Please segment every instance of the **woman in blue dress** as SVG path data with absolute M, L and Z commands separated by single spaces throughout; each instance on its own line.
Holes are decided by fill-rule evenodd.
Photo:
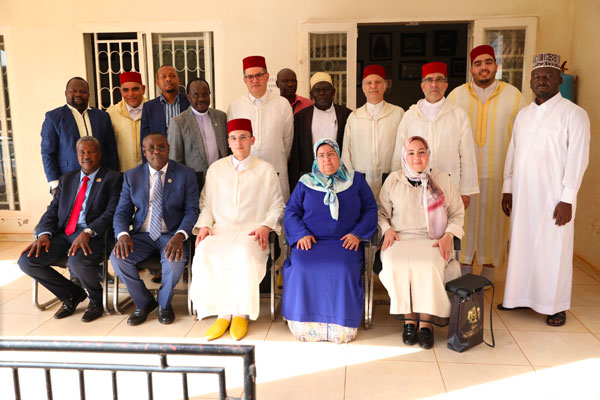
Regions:
M 364 302 L 361 272 L 364 254 L 359 240 L 371 238 L 377 227 L 377 207 L 375 198 L 362 173 L 349 171 L 341 161 L 339 147 L 333 139 L 323 139 L 316 143 L 314 149 L 315 159 L 311 173 L 303 175 L 287 203 L 284 221 L 285 234 L 291 248 L 290 257 L 285 261 L 283 269 L 283 291 L 282 314 L 294 336 L 303 341 L 330 341 L 338 343 L 347 343 L 355 337 L 362 315 Z

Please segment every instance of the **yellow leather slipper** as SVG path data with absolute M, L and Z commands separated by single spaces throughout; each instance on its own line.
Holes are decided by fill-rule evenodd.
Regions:
M 230 322 L 227 320 L 222 318 L 218 318 L 211 326 L 206 332 L 205 337 L 210 341 L 218 338 L 222 336 L 230 325 Z
M 233 317 L 231 325 L 230 332 L 231 337 L 237 341 L 243 338 L 247 334 L 248 326 L 248 320 L 244 318 L 240 317 Z

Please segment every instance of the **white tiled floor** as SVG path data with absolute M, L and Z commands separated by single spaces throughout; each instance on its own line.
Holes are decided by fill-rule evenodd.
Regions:
M 324 343 L 301 343 L 294 339 L 279 316 L 274 323 L 269 320 L 268 299 L 262 299 L 261 319 L 250 324 L 248 336 L 239 343 L 225 337 L 214 342 L 221 344 L 250 344 L 256 346 L 257 395 L 259 399 L 318 399 L 443 398 L 461 398 L 470 397 L 548 399 L 553 398 L 600 399 L 600 386 L 596 381 L 600 368 L 600 275 L 575 263 L 572 307 L 564 327 L 556 328 L 546 326 L 544 317 L 531 311 L 493 311 L 496 347 L 492 349 L 484 345 L 459 353 L 448 350 L 445 342 L 447 328 L 435 328 L 436 343 L 433 350 L 425 351 L 416 346 L 407 347 L 401 341 L 401 323 L 388 315 L 388 306 L 376 306 L 371 330 L 360 329 L 357 338 L 347 346 Z M 15 262 L 25 243 L 0 241 L 0 338 L 69 339 L 115 341 L 207 343 L 202 336 L 215 318 L 198 321 L 187 315 L 185 298 L 177 296 L 173 304 L 178 318 L 173 325 L 165 326 L 158 323 L 155 311 L 142 326 L 131 327 L 126 324 L 127 315 L 106 315 L 87 325 L 79 321 L 86 304 L 80 305 L 75 315 L 62 320 L 52 319 L 58 305 L 40 313 L 32 305 L 30 279 L 21 273 Z M 236 358 L 202 358 L 193 363 L 222 366 L 226 367 L 228 394 L 239 397 L 242 390 L 241 361 Z M 53 382 L 57 393 L 54 398 L 66 399 L 79 398 L 76 374 L 59 370 L 53 373 Z M 119 373 L 120 398 L 145 399 L 145 376 Z M 217 398 L 217 379 L 211 376 L 190 376 L 190 394 L 192 398 Z M 174 399 L 181 398 L 179 378 L 157 375 L 155 398 Z M 110 376 L 91 371 L 92 381 L 86 388 L 87 398 L 109 398 Z M 37 380 L 39 385 L 22 385 L 24 399 L 38 399 L 44 392 L 42 373 L 35 370 L 21 371 L 21 382 Z M 12 399 L 12 379 L 7 369 L 0 369 L 0 399 Z M 494 305 L 502 300 L 504 271 L 500 269 L 496 280 L 497 288 Z M 5 360 L 25 355 L 5 352 L 0 357 Z M 86 354 L 85 359 L 100 359 L 100 355 Z M 385 296 L 385 291 L 377 287 L 378 297 Z M 50 295 L 43 289 L 42 300 Z M 487 291 L 486 302 L 490 301 L 491 292 Z M 122 358 L 112 355 L 110 362 Z M 82 356 L 62 356 L 77 359 Z

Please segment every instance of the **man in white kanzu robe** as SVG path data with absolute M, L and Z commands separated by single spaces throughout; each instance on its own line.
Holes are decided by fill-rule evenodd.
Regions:
M 287 164 L 293 141 L 293 113 L 289 102 L 283 97 L 270 91 L 267 87 L 269 77 L 264 57 L 258 56 L 253 56 L 244 58 L 243 65 L 244 80 L 249 92 L 232 101 L 229 106 L 227 114 L 229 119 L 245 118 L 251 120 L 255 139 L 252 149 L 252 154 L 257 157 L 272 164 L 278 174 L 282 192 L 285 200 L 289 198 L 290 192 L 287 171 Z
M 474 259 L 483 266 L 482 275 L 493 281 L 494 267 L 501 264 L 507 248 L 509 220 L 503 213 L 501 206 L 502 178 L 506 155 L 512 132 L 514 121 L 519 110 L 526 106 L 527 102 L 518 89 L 510 84 L 495 79 L 497 68 L 494 50 L 491 46 L 481 45 L 473 49 L 470 54 L 471 65 L 470 70 L 473 81 L 459 86 L 449 94 L 448 100 L 456 104 L 468 113 L 474 140 L 478 171 L 480 194 L 471 196 L 471 204 L 465 213 L 465 235 L 462 239 L 460 257 L 464 273 L 472 272 Z
M 521 307 L 529 307 L 542 314 L 547 314 L 547 324 L 553 326 L 565 325 L 566 316 L 565 310 L 570 308 L 574 230 L 574 217 L 577 195 L 589 158 L 590 126 L 589 118 L 584 110 L 559 94 L 559 86 L 562 81 L 559 56 L 547 53 L 535 56 L 531 76 L 531 87 L 536 96 L 535 101 L 519 112 L 516 118 L 505 164 L 502 206 L 505 213 L 511 217 L 510 244 L 507 275 L 503 303 L 497 306 L 501 309 Z
M 220 337 L 228 327 L 232 316 L 230 333 L 234 339 L 239 340 L 246 334 L 249 319 L 256 320 L 259 314 L 259 284 L 265 275 L 268 256 L 268 236 L 270 230 L 281 232 L 284 204 L 276 172 L 271 164 L 249 154 L 253 140 L 251 122 L 245 118 L 228 121 L 229 143 L 233 155 L 214 162 L 207 171 L 206 180 L 200 199 L 201 212 L 193 231 L 197 235 L 196 252 L 192 267 L 193 280 L 190 288 L 193 305 L 199 319 L 213 315 L 220 316 L 205 336 L 210 340 Z
M 421 136 L 427 140 L 431 149 L 429 165 L 433 168 L 449 174 L 454 184 L 459 190 L 465 209 L 469 206 L 470 195 L 479 193 L 477 174 L 477 167 L 471 129 L 468 116 L 465 111 L 453 103 L 446 100 L 444 96 L 448 86 L 447 79 L 447 67 L 445 63 L 434 62 L 423 65 L 421 88 L 425 97 L 412 106 L 405 114 L 397 130 L 395 150 L 392 161 L 392 171 L 401 170 L 401 149 L 407 138 L 413 136 Z
M 405 111 L 400 107 L 388 103 L 383 100 L 387 85 L 385 79 L 385 69 L 377 65 L 370 65 L 365 68 L 363 74 L 362 89 L 367 99 L 367 103 L 350 114 L 347 120 L 344 135 L 344 142 L 342 152 L 342 160 L 347 168 L 364 173 L 368 183 L 377 199 L 382 185 L 382 173 L 388 173 L 392 171 L 391 164 L 395 141 L 396 131 Z

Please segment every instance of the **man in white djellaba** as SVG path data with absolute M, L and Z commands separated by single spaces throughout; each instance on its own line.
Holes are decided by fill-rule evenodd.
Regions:
M 526 307 L 546 315 L 546 323 L 551 326 L 563 326 L 566 321 L 566 310 L 570 309 L 574 231 L 574 220 L 577 194 L 589 159 L 590 123 L 586 111 L 560 95 L 559 88 L 561 83 L 560 56 L 548 52 L 534 56 L 530 86 L 536 97 L 532 103 L 518 113 L 513 129 L 513 134 L 505 161 L 502 207 L 505 214 L 511 216 L 511 228 L 508 266 L 503 303 L 497 305 L 500 310 Z
M 243 59 L 243 79 L 249 92 L 242 95 L 230 103 L 227 113 L 229 120 L 243 118 L 251 120 L 254 139 L 251 152 L 255 156 L 272 164 L 278 175 L 284 200 L 288 200 L 290 192 L 289 187 L 287 165 L 293 142 L 293 113 L 289 101 L 277 93 L 271 92 L 268 88 L 269 76 L 265 58 L 261 56 L 250 56 Z
M 260 298 L 259 285 L 266 273 L 266 265 L 269 253 L 267 248 L 269 232 L 273 230 L 281 234 L 284 205 L 281 189 L 276 171 L 271 164 L 250 154 L 252 144 L 255 140 L 250 119 L 237 119 L 228 121 L 228 142 L 233 155 L 218 160 L 209 167 L 200 199 L 201 212 L 193 231 L 197 235 L 195 255 L 192 268 L 191 298 L 199 319 L 213 315 L 219 316 L 204 336 L 210 341 L 223 335 L 230 325 L 230 335 L 236 340 L 242 339 L 247 333 L 248 319 L 257 320 L 259 313 Z

